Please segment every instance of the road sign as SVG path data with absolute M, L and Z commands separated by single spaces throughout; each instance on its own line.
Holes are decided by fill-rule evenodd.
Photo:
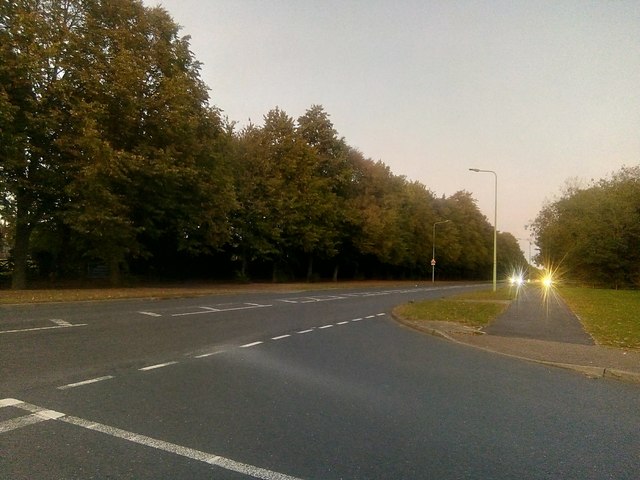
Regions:
M 436 265 L 436 261 L 437 260 L 433 259 L 431 261 L 431 266 L 435 266 Z

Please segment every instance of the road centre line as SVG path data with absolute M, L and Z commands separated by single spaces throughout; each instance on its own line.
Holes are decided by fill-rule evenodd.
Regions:
M 106 380 L 113 379 L 114 377 L 110 375 L 106 375 L 108 376 L 104 376 L 69 384 L 57 387 L 58 390 L 64 390 L 81 386 L 90 384 L 95 383 Z
M 225 352 L 225 350 L 218 350 L 216 351 L 210 352 L 198 355 L 197 355 L 193 358 L 199 358 L 197 359 L 204 358 L 215 355 L 220 354 Z
M 18 428 L 41 421 L 54 420 L 108 435 L 112 437 L 177 455 L 231 471 L 263 480 L 301 480 L 301 479 L 281 473 L 255 466 L 239 462 L 217 455 L 168 442 L 103 424 L 72 416 L 13 399 L 4 399 L 0 401 L 0 406 L 14 406 L 34 414 L 19 418 L 24 420 L 16 419 L 11 423 L 1 422 L 0 426 L 6 424 Z M 1 433 L 10 430 L 0 430 Z
M 374 315 L 370 315 L 363 318 L 356 318 L 349 321 L 342 321 L 335 324 L 329 324 L 317 327 L 307 329 L 295 332 L 298 334 L 307 334 L 319 330 L 331 328 L 337 325 L 345 325 L 351 322 L 356 322 L 368 319 L 386 315 L 385 313 L 379 313 Z M 64 385 L 55 388 L 59 390 L 64 390 L 95 383 L 115 378 L 112 374 L 104 376 Z M 174 365 L 180 363 L 177 361 L 171 361 L 147 366 L 137 369 L 140 371 L 148 371 Z M 194 358 L 201 359 L 225 352 L 227 350 L 218 350 L 194 356 Z M 235 348 L 247 348 L 259 345 L 264 343 L 264 341 L 254 341 Z M 85 324 L 67 325 L 60 325 L 53 327 L 42 327 L 38 329 L 65 328 L 76 326 L 87 325 Z M 271 340 L 276 341 L 293 336 L 290 334 L 284 334 L 278 336 L 272 337 Z M 7 406 L 7 400 L 0 401 L 0 407 Z M 11 331 L 0 332 L 1 333 L 6 333 Z
M 159 364 L 152 365 L 137 369 L 140 371 L 147 371 L 162 368 L 167 366 L 174 365 L 178 363 L 178 361 L 169 361 L 171 362 L 167 362 Z
M 276 337 L 272 337 L 271 340 L 279 340 L 290 337 L 292 336 L 289 334 L 284 334 L 286 335 L 281 335 Z
M 160 317 L 163 315 L 154 312 L 144 311 L 140 311 L 137 313 L 141 314 L 154 317 Z

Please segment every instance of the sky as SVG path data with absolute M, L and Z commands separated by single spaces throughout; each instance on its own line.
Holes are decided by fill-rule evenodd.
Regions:
M 513 233 L 528 258 L 530 233 L 526 228 L 546 202 L 555 200 L 567 181 L 586 183 L 606 177 L 623 166 L 640 165 L 640 2 L 636 0 L 510 0 L 506 1 L 394 0 L 144 0 L 146 6 L 163 6 L 182 28 L 181 34 L 191 36 L 191 51 L 202 64 L 201 77 L 210 88 L 211 103 L 242 128 L 250 121 L 260 126 L 266 113 L 277 106 L 295 119 L 316 103 L 323 106 L 341 137 L 374 161 L 382 160 L 396 174 L 422 183 L 437 196 L 449 196 L 460 190 L 470 191 L 490 223 L 494 223 L 494 175 L 470 172 L 469 167 L 496 171 L 498 187 L 498 230 Z

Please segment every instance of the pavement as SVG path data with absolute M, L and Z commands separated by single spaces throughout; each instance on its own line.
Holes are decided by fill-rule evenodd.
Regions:
M 527 285 L 510 304 L 506 311 L 487 327 L 476 328 L 450 322 L 423 322 L 419 325 L 412 322 L 402 322 L 410 326 L 447 339 L 454 342 L 519 359 L 577 371 L 590 377 L 597 378 L 605 377 L 640 384 L 640 350 L 624 349 L 599 345 L 585 332 L 579 319 L 567 306 L 558 295 L 546 295 L 542 288 Z

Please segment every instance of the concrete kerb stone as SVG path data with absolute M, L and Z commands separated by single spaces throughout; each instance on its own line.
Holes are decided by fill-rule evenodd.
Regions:
M 615 369 L 605 369 L 603 375 L 604 377 L 611 378 L 627 382 L 636 383 L 640 384 L 640 374 L 638 373 Z
M 487 352 L 515 359 L 574 371 L 582 374 L 590 378 L 608 378 L 627 382 L 640 384 L 640 373 L 589 365 L 583 365 L 542 360 L 504 352 L 483 346 L 471 344 L 454 337 L 442 329 L 431 326 L 423 325 L 418 325 L 392 312 L 392 318 L 402 325 L 415 330 L 437 336 L 457 344 L 475 348 Z M 466 330 L 465 333 L 485 333 L 476 331 L 474 329 L 460 325 L 461 330 Z

